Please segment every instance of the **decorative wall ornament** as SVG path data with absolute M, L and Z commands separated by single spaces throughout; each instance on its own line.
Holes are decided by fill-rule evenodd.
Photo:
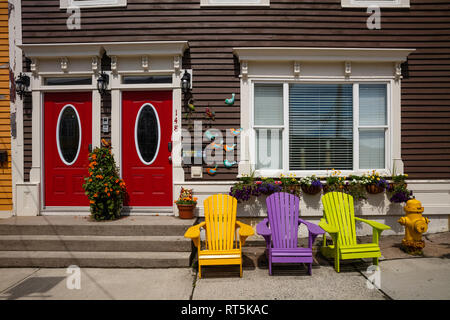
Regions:
M 230 106 L 232 106 L 234 104 L 235 100 L 235 93 L 232 93 L 232 97 L 228 99 L 225 99 L 225 104 L 226 104 Z
M 238 163 L 235 161 L 230 162 L 228 159 L 225 159 L 224 162 L 224 164 L 226 168 L 230 168 Z
M 30 67 L 30 71 L 34 74 L 37 74 L 38 72 L 38 70 L 39 62 L 37 58 L 33 58 L 31 61 Z
M 216 174 L 217 170 L 217 166 L 218 168 L 217 164 L 214 168 L 207 168 L 206 171 L 209 175 L 214 176 Z
M 294 64 L 294 76 L 296 76 L 296 77 L 300 76 L 301 70 L 301 66 L 299 61 L 295 61 Z
M 174 68 L 177 73 L 179 71 L 181 66 L 181 62 L 179 61 L 181 61 L 180 56 L 174 56 Z
M 234 150 L 236 146 L 236 144 L 231 145 L 233 146 L 225 145 L 223 147 L 225 152 L 230 152 L 234 151 Z
M 61 69 L 63 72 L 67 72 L 68 70 L 68 64 L 69 62 L 67 57 L 63 57 L 62 59 L 61 57 Z
M 402 69 L 401 64 L 400 62 L 396 62 L 395 65 L 395 72 L 394 77 L 395 75 L 395 80 L 399 80 L 401 78 L 402 74 Z
M 208 106 L 205 110 L 205 113 L 206 119 L 213 121 L 215 121 L 215 112 L 210 110 L 210 109 Z
M 241 74 L 243 78 L 247 78 L 248 76 L 248 65 L 247 61 L 242 61 L 241 64 Z
M 109 57 L 111 58 L 111 71 L 115 73 L 117 73 L 117 67 L 118 67 L 117 65 L 118 61 L 117 56 L 113 56 Z
M 351 62 L 345 62 L 345 76 L 350 76 L 352 71 L 351 68 Z
M 232 135 L 235 136 L 239 135 L 243 130 L 243 128 L 236 129 L 232 128 L 230 129 L 229 129 Z
M 223 142 L 222 140 L 220 144 L 215 142 L 213 142 L 211 143 L 211 147 L 214 149 L 221 149 L 223 144 Z
M 92 64 L 92 70 L 95 74 L 96 73 L 99 71 L 98 64 L 98 57 L 94 56 L 93 58 L 92 56 L 91 66 Z
M 149 68 L 149 60 L 148 56 L 142 56 L 141 59 L 141 64 L 143 69 L 147 71 Z

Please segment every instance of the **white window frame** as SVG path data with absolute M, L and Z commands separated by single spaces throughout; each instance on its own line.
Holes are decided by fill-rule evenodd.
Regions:
M 230 1 L 224 0 L 200 0 L 200 6 L 203 7 L 208 7 L 206 6 L 213 7 L 234 6 L 270 6 L 270 0 L 228 0 Z
M 84 1 L 76 0 L 60 0 L 60 8 L 62 9 L 66 9 L 71 7 L 86 8 L 93 8 L 114 7 L 123 7 L 127 6 L 127 0 L 88 0 Z
M 410 8 L 410 0 L 386 0 L 382 1 L 378 0 L 341 0 L 341 6 L 344 8 L 362 8 L 360 7 L 366 8 L 373 5 L 377 6 L 381 8 Z
M 374 170 L 382 175 L 390 175 L 392 167 L 391 160 L 393 142 L 392 141 L 392 118 L 391 114 L 393 105 L 391 92 L 392 88 L 392 80 L 370 80 L 356 79 L 352 81 L 345 81 L 320 79 L 316 81 L 297 81 L 285 78 L 280 79 L 264 79 L 250 80 L 250 140 L 249 142 L 251 170 L 255 170 L 256 176 L 271 177 L 277 177 L 281 174 L 294 174 L 299 177 L 308 176 L 314 174 L 318 176 L 327 176 L 330 172 L 326 170 L 289 170 L 289 86 L 291 83 L 318 84 L 347 84 L 351 83 L 353 86 L 353 170 L 341 170 L 343 175 L 358 174 L 362 174 Z M 283 84 L 283 104 L 284 122 L 282 138 L 282 168 L 278 170 L 266 169 L 256 170 L 256 162 L 257 158 L 256 149 L 256 128 L 262 127 L 254 125 L 254 85 L 259 83 L 268 84 Z M 387 88 L 387 125 L 383 126 L 377 126 L 377 128 L 385 127 L 385 169 L 359 169 L 359 132 L 360 128 L 365 129 L 369 127 L 359 125 L 359 84 L 386 84 Z

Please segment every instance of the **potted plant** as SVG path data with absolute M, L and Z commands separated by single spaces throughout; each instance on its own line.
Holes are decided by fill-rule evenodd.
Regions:
M 391 178 L 393 182 L 388 185 L 387 191 L 389 200 L 394 203 L 405 203 L 413 198 L 413 193 L 412 191 L 407 189 L 407 184 L 405 181 L 408 176 L 407 174 L 403 175 L 396 175 Z
M 255 172 L 253 170 L 250 175 L 243 174 L 239 179 L 239 182 L 235 183 L 230 189 L 229 195 L 234 197 L 240 202 L 244 201 L 248 201 L 253 194 L 254 192 L 255 187 L 254 180 L 255 180 L 254 176 Z
M 318 193 L 322 190 L 323 185 L 320 180 L 320 178 L 319 178 L 314 175 L 306 177 L 300 179 L 300 183 L 302 191 L 307 194 L 314 195 Z
M 276 181 L 272 178 L 266 178 L 262 177 L 260 181 L 256 181 L 255 183 L 255 187 L 252 191 L 252 195 L 257 196 L 261 195 L 261 194 L 265 195 L 269 195 L 283 190 L 282 183 L 281 181 Z
M 345 192 L 351 195 L 355 201 L 364 200 L 362 199 L 367 199 L 366 189 L 364 184 L 361 182 L 362 178 L 358 176 L 354 175 L 350 175 L 345 183 Z
M 326 181 L 326 185 L 323 186 L 323 189 L 324 193 L 336 191 L 340 192 L 344 191 L 345 185 L 345 177 L 339 176 L 341 175 L 341 171 L 333 169 L 332 170 L 331 174 L 327 176 Z
M 179 215 L 180 219 L 190 219 L 194 218 L 194 210 L 196 206 L 197 202 L 197 198 L 193 197 L 192 194 L 192 189 L 184 189 L 182 186 L 180 193 L 179 199 L 174 202 L 177 206 L 179 211 Z
M 370 173 L 368 175 L 364 174 L 362 177 L 362 182 L 365 186 L 367 192 L 373 194 L 377 194 L 382 192 L 386 189 L 388 185 L 387 181 L 374 170 Z
M 294 174 L 289 174 L 289 176 L 287 176 L 283 174 L 280 175 L 280 180 L 282 187 L 283 191 L 294 194 L 299 194 L 300 192 L 300 184 L 298 180 L 295 176 Z
M 119 218 L 126 193 L 126 187 L 125 183 L 119 176 L 119 172 L 116 166 L 114 158 L 111 152 L 111 146 L 106 140 L 102 139 L 102 147 L 95 148 L 93 152 L 89 154 L 90 163 L 88 169 L 89 176 L 84 178 L 85 180 L 83 187 L 90 203 L 90 209 L 93 219 L 97 221 L 106 220 L 113 220 Z

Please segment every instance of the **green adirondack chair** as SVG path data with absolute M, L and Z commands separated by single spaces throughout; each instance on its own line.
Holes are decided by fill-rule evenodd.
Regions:
M 373 258 L 373 264 L 378 266 L 378 259 L 381 255 L 379 244 L 379 237 L 382 231 L 390 229 L 390 227 L 386 225 L 377 222 L 359 218 L 354 216 L 354 204 L 352 196 L 341 192 L 329 192 L 322 197 L 322 201 L 324 209 L 324 215 L 325 219 L 321 219 L 319 226 L 328 233 L 330 234 L 333 241 L 332 245 L 326 245 L 326 234 L 324 234 L 324 241 L 320 252 L 327 257 L 334 258 L 336 271 L 340 273 L 340 260 L 348 259 Z M 361 221 L 373 227 L 373 242 L 366 244 L 357 244 L 356 239 L 355 224 L 355 220 Z

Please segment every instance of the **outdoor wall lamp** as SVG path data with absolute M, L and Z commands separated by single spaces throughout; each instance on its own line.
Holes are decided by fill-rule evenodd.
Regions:
M 185 72 L 182 77 L 181 82 L 182 92 L 185 94 L 189 93 L 191 86 L 191 76 L 186 69 Z
M 100 73 L 98 78 L 97 81 L 97 88 L 100 94 L 103 95 L 106 93 L 108 87 L 109 81 L 109 75 L 103 72 L 101 73 Z
M 30 77 L 24 74 L 20 73 L 18 77 L 15 81 L 16 91 L 20 98 L 23 100 L 23 96 L 29 87 L 30 85 Z
M 181 88 L 184 95 L 184 107 L 187 109 L 189 102 L 191 99 L 191 76 L 190 74 L 186 69 L 181 79 Z

